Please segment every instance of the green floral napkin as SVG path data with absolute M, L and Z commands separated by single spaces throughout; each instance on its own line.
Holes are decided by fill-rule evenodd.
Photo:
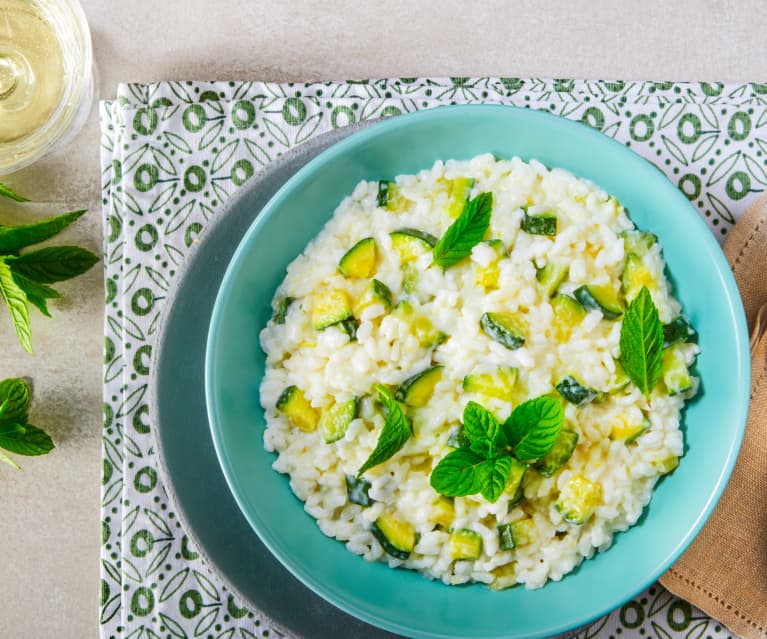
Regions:
M 228 591 L 225 578 L 210 571 L 191 545 L 160 483 L 153 446 L 152 423 L 148 423 L 147 377 L 156 328 L 179 264 L 201 231 L 232 193 L 282 152 L 328 130 L 359 121 L 455 103 L 503 103 L 544 110 L 583 122 L 612 136 L 656 164 L 693 203 L 721 242 L 752 199 L 767 186 L 767 85 L 581 81 L 508 78 L 425 78 L 335 83 L 181 82 L 120 85 L 116 99 L 101 103 L 101 154 L 106 275 L 102 521 L 100 624 L 102 639 L 210 638 L 219 639 L 266 637 L 276 634 L 257 610 L 249 610 Z M 655 637 L 659 639 L 724 639 L 731 636 L 727 629 L 656 584 L 616 611 L 577 633 L 578 638 Z

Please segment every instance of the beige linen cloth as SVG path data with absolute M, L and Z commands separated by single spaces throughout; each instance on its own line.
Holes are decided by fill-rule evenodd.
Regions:
M 732 475 L 720 501 L 709 521 L 690 547 L 660 580 L 665 587 L 720 621 L 736 634 L 746 639 L 767 638 L 767 193 L 754 203 L 735 227 L 724 246 L 724 252 L 731 266 L 742 296 L 751 337 L 751 399 L 747 424 L 741 451 Z

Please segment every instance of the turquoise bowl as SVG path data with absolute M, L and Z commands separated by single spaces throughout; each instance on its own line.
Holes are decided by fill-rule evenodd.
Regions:
M 531 638 L 549 636 L 584 624 L 617 607 L 655 581 L 688 546 L 710 515 L 728 480 L 741 443 L 748 406 L 750 369 L 747 330 L 739 294 L 730 270 L 713 235 L 684 196 L 654 166 L 620 144 L 587 126 L 541 112 L 502 106 L 477 105 L 439 108 L 388 119 L 354 134 L 325 151 L 294 175 L 264 208 L 242 240 L 223 279 L 213 311 L 206 352 L 206 398 L 212 435 L 223 472 L 242 512 L 266 546 L 303 583 L 340 609 L 376 626 L 410 637 Z M 271 315 L 270 301 L 289 264 L 321 229 L 341 200 L 361 180 L 375 180 L 420 171 L 439 159 L 467 159 L 487 151 L 503 158 L 518 156 L 568 170 L 599 185 L 625 205 L 636 225 L 660 237 L 676 294 L 698 333 L 702 352 L 696 364 L 702 390 L 684 413 L 686 455 L 677 469 L 660 482 L 639 524 L 616 536 L 612 548 L 587 561 L 561 581 L 531 592 L 520 587 L 496 593 L 481 585 L 451 587 L 427 579 L 414 571 L 394 570 L 381 563 L 369 563 L 346 550 L 343 544 L 324 536 L 289 488 L 288 479 L 270 468 L 275 456 L 262 449 L 264 418 L 258 390 L 266 362 L 259 345 L 259 333 Z

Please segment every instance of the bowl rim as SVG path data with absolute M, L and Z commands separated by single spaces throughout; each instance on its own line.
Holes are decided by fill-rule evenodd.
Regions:
M 454 636 L 410 627 L 376 615 L 352 605 L 325 587 L 319 578 L 303 568 L 300 563 L 282 555 L 271 537 L 262 530 L 247 505 L 223 438 L 217 395 L 217 376 L 213 364 L 222 318 L 240 260 L 251 248 L 261 229 L 289 197 L 293 189 L 308 180 L 323 165 L 353 148 L 396 130 L 411 126 L 420 119 L 454 118 L 466 113 L 509 111 L 516 113 L 518 117 L 531 119 L 531 125 L 578 127 L 578 132 L 597 143 L 618 147 L 627 164 L 627 169 L 654 169 L 663 180 L 668 197 L 690 213 L 685 223 L 697 226 L 707 244 L 702 250 L 711 258 L 727 297 L 724 301 L 732 311 L 734 340 L 737 346 L 737 377 L 740 381 L 741 394 L 733 420 L 733 436 L 713 491 L 685 534 L 640 582 L 639 588 L 634 586 L 614 596 L 612 605 L 591 611 L 568 623 L 513 636 L 523 639 L 560 633 L 591 622 L 621 605 L 654 583 L 676 560 L 696 537 L 712 513 L 728 482 L 737 459 L 744 435 L 750 392 L 750 354 L 748 333 L 741 298 L 731 270 L 719 245 L 702 218 L 685 197 L 655 165 L 620 142 L 584 124 L 542 110 L 497 104 L 442 105 L 385 119 L 350 135 L 319 154 L 287 180 L 258 214 L 234 251 L 220 285 L 211 316 L 205 354 L 205 391 L 209 425 L 217 456 L 226 480 L 238 506 L 250 525 L 270 552 L 297 578 L 314 592 L 342 610 L 368 623 L 387 630 L 411 636 L 442 638 Z

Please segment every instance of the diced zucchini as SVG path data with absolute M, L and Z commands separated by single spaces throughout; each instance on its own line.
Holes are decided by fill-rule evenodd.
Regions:
M 433 366 L 410 377 L 401 383 L 394 392 L 395 399 L 414 407 L 424 407 L 433 394 L 436 385 L 441 378 L 444 366 Z
M 661 474 L 665 475 L 673 471 L 679 464 L 679 457 L 672 454 L 669 454 L 668 456 L 656 461 L 651 461 L 651 465 Z
M 383 513 L 375 521 L 371 529 L 373 534 L 379 542 L 385 552 L 398 559 L 405 560 L 409 557 L 415 546 L 416 542 L 416 532 L 414 526 L 408 522 L 400 520 L 387 513 Z
M 629 444 L 636 440 L 636 439 L 650 428 L 650 420 L 644 415 L 639 416 L 623 413 L 612 420 L 610 438 L 616 441 L 624 441 L 624 443 Z
M 523 480 L 527 470 L 527 465 L 511 456 L 511 468 L 508 480 L 505 489 L 511 496 L 508 505 L 512 507 L 521 501 L 523 494 Z
M 653 233 L 635 230 L 621 232 L 618 237 L 622 237 L 624 241 L 625 253 L 633 253 L 641 258 L 645 256 L 657 241 L 657 237 Z
M 401 300 L 392 311 L 392 315 L 396 316 L 409 323 L 411 332 L 415 335 L 421 347 L 428 348 L 435 348 L 444 342 L 449 337 L 444 333 L 436 329 L 429 318 L 425 315 L 415 310 L 412 304 L 405 300 Z
M 672 345 L 681 342 L 689 341 L 695 337 L 696 332 L 683 316 L 678 316 L 669 323 L 663 326 L 664 342 L 664 349 Z
M 494 250 L 499 259 L 508 257 L 508 251 L 506 246 L 502 240 L 498 239 L 492 239 L 484 241 L 488 246 Z
M 479 558 L 482 550 L 482 538 L 480 534 L 474 531 L 467 529 L 458 529 L 451 532 L 449 540 L 450 556 L 456 560 L 475 560 Z
M 359 241 L 353 246 L 343 255 L 338 264 L 339 272 L 345 277 L 367 278 L 372 276 L 375 272 L 378 254 L 376 243 L 373 237 L 368 237 Z
M 449 197 L 448 214 L 453 218 L 457 217 L 462 213 L 469 198 L 472 187 L 473 188 L 475 181 L 473 178 L 463 177 L 459 177 L 448 181 L 448 191 Z
M 358 402 L 357 397 L 346 401 L 334 403 L 332 407 L 323 409 L 319 421 L 319 427 L 324 439 L 325 443 L 333 443 L 343 438 L 350 424 L 357 415 Z
M 512 562 L 495 568 L 490 571 L 494 575 L 494 580 L 489 584 L 489 588 L 494 591 L 499 591 L 518 585 L 517 577 L 516 562 Z
M 454 505 L 452 500 L 441 495 L 433 505 L 432 519 L 439 525 L 446 530 L 450 529 L 455 515 Z
M 554 324 L 559 338 L 562 342 L 568 339 L 573 329 L 579 325 L 583 320 L 587 313 L 583 306 L 573 298 L 567 295 L 558 294 L 552 299 L 551 304 L 554 315 Z
M 350 502 L 366 507 L 371 505 L 373 501 L 369 495 L 369 490 L 371 486 L 371 482 L 363 478 L 347 474 L 345 477 L 346 483 L 347 495 Z
M 470 441 L 466 435 L 465 430 L 463 426 L 460 426 L 450 432 L 447 442 L 447 445 L 453 448 L 468 448 L 470 445 Z
M 608 286 L 583 285 L 577 288 L 573 293 L 576 300 L 585 308 L 591 310 L 597 310 L 601 311 L 605 319 L 611 320 L 616 319 L 622 315 L 623 310 L 618 298 L 617 292 L 612 288 Z
M 340 322 L 339 325 L 342 329 L 349 337 L 350 341 L 356 341 L 356 334 L 359 327 L 359 322 L 356 318 L 352 316 Z
M 430 252 L 437 242 L 438 239 L 428 233 L 416 229 L 408 228 L 401 228 L 390 233 L 393 248 L 398 252 L 401 262 L 408 262 L 416 260 L 422 255 Z
M 275 324 L 285 324 L 286 319 L 289 308 L 296 299 L 292 297 L 287 296 L 279 299 L 276 303 L 272 319 Z
M 599 484 L 591 481 L 580 475 L 576 475 L 569 480 L 561 492 L 558 500 L 555 504 L 555 508 L 560 512 L 565 520 L 576 525 L 583 525 L 593 513 L 601 499 L 601 488 Z
M 505 523 L 507 524 L 498 524 L 497 529 L 499 540 L 499 548 L 502 550 L 513 550 L 515 546 L 511 529 L 511 524 Z
M 548 262 L 545 266 L 538 270 L 536 274 L 536 278 L 539 283 L 544 294 L 549 298 L 553 296 L 568 274 L 569 266 L 557 264 L 553 262 Z
M 523 346 L 528 332 L 528 327 L 526 322 L 522 318 L 506 313 L 485 313 L 481 316 L 480 323 L 480 327 L 485 334 L 493 340 L 511 350 L 517 349 Z
M 409 201 L 401 192 L 398 186 L 393 181 L 378 181 L 377 202 L 378 206 L 392 212 L 401 212 L 405 210 Z
M 630 378 L 628 376 L 619 360 L 615 360 L 615 369 L 609 380 L 605 389 L 605 393 L 615 393 L 620 392 L 626 389 L 630 382 Z
M 581 406 L 591 402 L 598 396 L 598 392 L 594 389 L 588 388 L 571 375 L 568 375 L 559 382 L 555 387 L 558 393 L 567 401 L 577 406 Z
M 574 431 L 562 428 L 553 446 L 549 452 L 535 464 L 536 470 L 545 477 L 552 477 L 561 467 L 565 465 L 572 455 L 576 447 L 579 437 L 578 433 Z
M 517 380 L 518 372 L 516 368 L 508 366 L 501 366 L 491 371 L 481 372 L 473 372 L 463 378 L 463 389 L 469 392 L 475 392 L 486 396 L 508 401 L 512 398 Z
M 338 323 L 352 316 L 352 311 L 350 302 L 347 293 L 340 289 L 329 289 L 317 293 L 313 296 L 312 319 L 314 330 L 322 330 L 330 326 Z
M 305 432 L 311 432 L 317 429 L 319 418 L 319 414 L 317 410 L 313 408 L 309 402 L 305 397 L 303 391 L 294 385 L 290 385 L 281 394 L 278 399 L 276 405 L 277 410 L 283 413 L 293 425 Z
M 651 290 L 657 286 L 657 284 L 650 269 L 646 266 L 642 258 L 633 253 L 629 253 L 627 257 L 622 276 L 622 284 L 624 296 L 627 302 L 631 302 L 639 293 L 644 286 Z
M 508 256 L 505 246 L 501 240 L 493 239 L 485 242 L 496 252 L 496 258 L 485 266 L 477 266 L 475 280 L 476 284 L 486 289 L 497 288 L 500 275 L 500 269 L 498 265 L 498 260 Z
M 524 232 L 535 235 L 555 236 L 557 233 L 557 216 L 553 213 L 546 213 L 535 215 L 529 215 L 525 207 L 524 216 L 521 223 L 521 228 Z
M 362 294 L 354 306 L 354 311 L 357 316 L 361 315 L 362 311 L 375 304 L 381 304 L 387 312 L 392 308 L 392 294 L 390 289 L 382 282 L 376 279 L 372 279 L 365 288 Z
M 516 548 L 530 543 L 535 535 L 535 528 L 533 518 L 526 518 L 513 523 L 502 524 L 498 525 L 499 543 L 500 550 L 512 550 Z
M 683 352 L 678 345 L 674 345 L 663 351 L 662 356 L 662 377 L 669 395 L 674 395 L 690 391 L 693 387 L 693 381 L 686 364 Z

